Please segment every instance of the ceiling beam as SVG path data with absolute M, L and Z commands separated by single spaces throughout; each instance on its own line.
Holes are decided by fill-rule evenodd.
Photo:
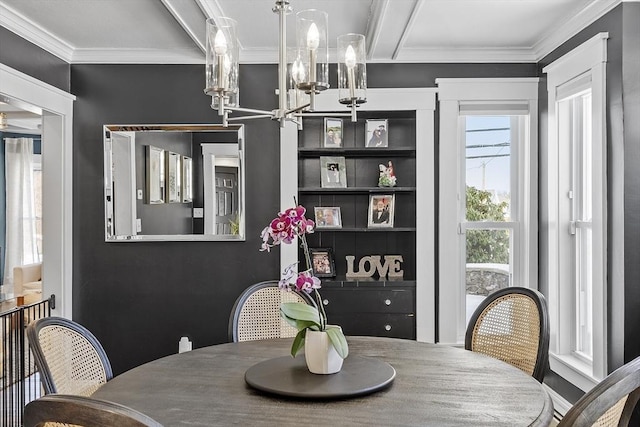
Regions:
M 160 0 L 165 7 L 202 52 L 206 54 L 206 26 L 205 22 L 206 18 L 201 6 L 202 2 L 198 0 L 193 1 L 177 0 Z
M 383 20 L 389 5 L 390 0 L 374 0 L 371 5 L 366 33 L 367 47 L 367 59 L 370 60 L 375 53 L 376 48 L 378 44 L 382 29 Z
M 401 50 L 404 46 L 406 39 L 410 33 L 414 25 L 419 12 L 422 7 L 424 3 L 424 0 L 417 0 L 414 4 L 414 6 L 408 19 L 401 36 L 392 55 L 392 60 L 396 60 Z

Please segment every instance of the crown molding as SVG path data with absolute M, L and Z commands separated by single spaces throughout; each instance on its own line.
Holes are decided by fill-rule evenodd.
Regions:
M 530 49 L 526 48 L 510 48 L 496 49 L 488 48 L 448 49 L 442 49 L 404 48 L 394 60 L 381 60 L 377 61 L 374 59 L 368 62 L 397 62 L 420 63 L 533 63 L 537 62 L 534 52 Z
M 85 63 L 118 64 L 205 64 L 205 59 L 203 54 L 197 47 L 192 49 L 172 50 L 144 49 L 76 49 L 74 52 L 70 62 L 74 64 Z
M 579 32 L 603 16 L 617 6 L 622 3 L 623 0 L 591 0 L 591 3 L 565 22 L 554 32 L 543 38 L 532 47 L 535 54 L 535 62 L 538 62 Z M 624 0 L 628 2 L 640 0 Z
M 0 3 L 0 25 L 13 32 L 24 39 L 47 51 L 65 61 L 70 63 L 75 49 L 70 45 L 51 34 L 36 26 L 23 16 L 5 5 Z

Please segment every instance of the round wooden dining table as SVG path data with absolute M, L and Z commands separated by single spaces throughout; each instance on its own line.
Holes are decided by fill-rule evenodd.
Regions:
M 449 346 L 398 339 L 370 337 L 347 337 L 351 355 L 383 361 L 395 368 L 396 375 L 390 385 L 373 393 L 345 398 L 327 399 L 294 398 L 260 391 L 248 385 L 245 380 L 246 371 L 264 361 L 288 355 L 292 339 L 277 339 L 216 345 L 165 357 L 140 366 L 115 377 L 95 392 L 93 397 L 120 403 L 147 414 L 167 427 L 183 425 L 194 426 L 260 425 L 285 426 L 317 425 L 334 426 L 365 425 L 388 426 L 495 426 L 549 426 L 553 416 L 553 406 L 548 394 L 536 380 L 513 366 L 484 355 Z

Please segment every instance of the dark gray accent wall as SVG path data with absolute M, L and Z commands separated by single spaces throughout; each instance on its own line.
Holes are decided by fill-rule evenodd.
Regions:
M 68 63 L 54 55 L 35 45 L 25 40 L 14 33 L 1 26 L 0 27 L 0 63 L 8 66 L 65 91 L 69 92 L 70 82 L 70 68 Z
M 177 352 L 179 338 L 184 335 L 190 337 L 195 348 L 227 341 L 227 324 L 232 305 L 241 291 L 253 283 L 279 277 L 279 257 L 277 251 L 269 255 L 258 251 L 261 243 L 260 232 L 279 208 L 279 169 L 279 125 L 269 120 L 253 121 L 246 129 L 246 161 L 247 169 L 246 206 L 247 242 L 160 242 L 104 243 L 104 225 L 102 125 L 110 123 L 124 124 L 179 123 L 219 123 L 217 116 L 209 107 L 209 97 L 204 95 L 204 66 L 188 65 L 73 65 L 72 70 L 72 91 L 77 97 L 74 110 L 74 203 L 73 247 L 74 285 L 73 295 L 74 319 L 92 330 L 103 344 L 117 373 L 153 359 Z M 272 89 L 261 81 L 276 81 L 275 67 L 255 66 L 241 85 L 241 94 L 260 109 L 277 103 Z
M 220 123 L 203 92 L 205 67 L 194 65 L 71 65 L 72 93 L 77 96 L 74 111 L 74 272 L 74 319 L 88 327 L 103 343 L 117 373 L 153 359 L 176 352 L 179 338 L 183 335 L 190 336 L 196 348 L 226 341 L 228 320 L 233 303 L 242 291 L 252 283 L 279 277 L 279 254 L 259 252 L 260 232 L 277 213 L 279 206 L 279 171 L 286 173 L 286 165 L 279 165 L 279 128 L 277 123 L 267 120 L 248 121 L 246 128 L 246 170 L 247 242 L 160 242 L 104 243 L 103 156 L 101 128 L 105 124 L 196 123 Z M 370 87 L 407 87 L 434 86 L 435 77 L 481 77 L 536 76 L 536 64 L 406 65 L 375 64 L 368 67 Z M 242 65 L 240 71 L 240 102 L 246 107 L 270 110 L 277 105 L 274 89 L 278 68 L 274 65 Z

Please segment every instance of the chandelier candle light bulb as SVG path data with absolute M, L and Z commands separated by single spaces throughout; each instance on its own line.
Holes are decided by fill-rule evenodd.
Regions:
M 225 58 L 227 51 L 227 43 L 224 34 L 221 30 L 218 30 L 215 37 L 214 44 L 214 50 L 216 54 L 218 61 L 218 87 L 223 90 L 226 88 L 225 80 L 225 69 L 229 69 L 228 68 L 225 63 Z
M 353 48 L 350 44 L 346 49 L 345 56 L 345 64 L 348 69 L 348 73 L 347 77 L 351 100 L 355 103 L 355 84 L 354 69 L 356 62 L 356 56 Z
M 317 50 L 319 46 L 319 32 L 317 27 L 315 23 L 311 23 L 307 35 L 307 47 L 309 50 L 310 59 L 309 62 L 310 71 L 309 69 L 309 77 L 310 83 L 314 83 L 316 80 L 316 58 Z

